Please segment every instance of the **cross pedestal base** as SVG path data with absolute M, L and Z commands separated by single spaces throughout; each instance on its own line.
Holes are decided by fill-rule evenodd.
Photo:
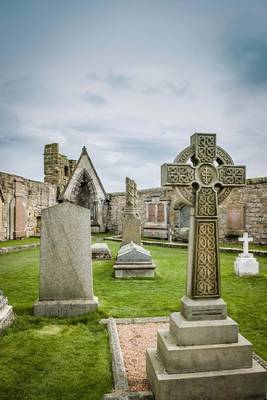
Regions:
M 227 306 L 222 298 L 208 299 L 204 299 L 194 300 L 186 296 L 181 299 L 181 309 L 182 313 L 187 320 L 212 320 L 225 319 L 227 315 Z
M 185 296 L 182 300 L 182 308 L 188 311 L 187 315 L 193 316 L 188 310 L 196 310 L 202 305 L 200 316 L 200 320 L 188 320 L 183 313 L 174 313 L 170 315 L 170 330 L 159 330 L 157 337 L 157 349 L 148 349 L 146 364 L 148 377 L 156 400 L 236 400 L 265 399 L 267 387 L 267 371 L 252 358 L 252 344 L 238 333 L 238 324 L 229 317 L 221 318 L 226 311 L 226 305 L 222 299 L 206 300 L 192 300 Z M 215 311 L 221 310 L 216 320 L 214 314 L 211 314 L 214 319 L 202 319 L 202 315 L 208 315 L 214 306 Z
M 234 265 L 235 274 L 238 276 L 251 276 L 258 275 L 259 273 L 259 266 L 258 261 L 254 258 L 252 253 L 251 255 L 250 252 L 248 256 L 243 256 L 241 253 L 236 259 Z

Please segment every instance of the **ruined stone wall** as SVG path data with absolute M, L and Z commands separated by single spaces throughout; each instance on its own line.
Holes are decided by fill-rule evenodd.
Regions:
M 126 199 L 125 192 L 116 192 L 108 194 L 109 201 L 109 205 L 108 220 L 106 225 L 108 231 L 111 231 L 117 234 L 120 234 L 122 230 L 122 224 Z M 141 223 L 142 229 L 146 221 L 146 201 L 151 199 L 151 197 L 155 197 L 157 196 L 162 197 L 168 195 L 169 190 L 164 188 L 154 188 L 148 189 L 139 190 L 138 193 L 137 207 L 141 219 Z
M 253 238 L 255 243 L 267 244 L 267 178 L 260 178 L 248 179 L 246 187 L 234 188 L 229 196 L 219 207 L 219 240 L 237 240 L 238 236 L 246 229 Z M 147 219 L 146 214 L 146 202 L 155 196 L 159 196 L 170 201 L 169 214 L 169 219 L 171 223 L 174 218 L 174 209 L 179 202 L 184 203 L 181 197 L 179 201 L 179 194 L 176 189 L 172 190 L 163 188 L 152 188 L 138 191 L 138 211 L 139 211 L 143 228 Z M 109 193 L 109 206 L 107 214 L 107 222 L 106 224 L 107 230 L 117 233 L 121 233 L 123 216 L 123 211 L 125 204 L 125 192 Z M 229 229 L 229 208 L 233 205 L 239 205 L 244 207 L 244 214 L 241 219 L 244 217 L 243 226 L 240 226 L 238 231 L 231 233 Z
M 234 188 L 229 196 L 222 204 L 219 209 L 220 238 L 228 238 L 227 215 L 227 211 L 231 205 L 236 204 L 244 205 L 244 223 L 245 229 L 253 238 L 255 243 L 267 244 L 267 176 L 262 178 L 247 179 L 247 186 L 240 188 Z
M 44 152 L 44 182 L 53 184 L 57 185 L 58 189 L 58 194 L 63 190 L 67 183 L 75 168 L 76 164 L 76 160 L 69 160 L 66 156 L 59 153 L 59 143 L 53 143 L 45 145 Z
M 57 187 L 54 185 L 26 179 L 18 176 L 5 173 L 0 173 L 0 185 L 3 196 L 0 209 L 2 222 L 0 228 L 0 240 L 4 240 L 35 235 L 39 232 L 41 211 L 42 209 L 56 204 Z

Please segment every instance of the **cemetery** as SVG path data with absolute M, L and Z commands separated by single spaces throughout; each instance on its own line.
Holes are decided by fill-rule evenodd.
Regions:
M 231 203 L 227 216 L 232 235 L 237 239 L 229 242 L 220 230 L 224 209 L 218 207 L 234 192 L 235 197 L 246 184 L 245 166 L 234 164 L 228 153 L 217 145 L 216 134 L 196 133 L 191 136 L 190 145 L 178 154 L 173 162 L 161 165 L 161 189 L 172 192 L 186 203 L 189 211 L 180 215 L 180 220 L 187 219 L 186 231 L 179 232 L 185 237 L 177 241 L 161 235 L 156 241 L 154 234 L 162 228 L 157 224 L 149 242 L 146 235 L 149 224 L 140 217 L 140 192 L 135 181 L 128 177 L 119 214 L 121 229 L 107 232 L 106 220 L 114 218 L 111 200 L 107 208 L 106 193 L 84 147 L 77 163 L 63 159 L 64 172 L 67 161 L 69 170 L 59 186 L 45 186 L 49 193 L 59 193 L 58 198 L 48 196 L 40 211 L 38 236 L 29 238 L 30 230 L 24 217 L 25 204 L 22 200 L 25 182 L 15 180 L 15 206 L 13 214 L 18 215 L 12 223 L 14 239 L 0 242 L 0 278 L 1 285 L 0 311 L 1 399 L 73 399 L 220 400 L 236 400 L 265 399 L 267 391 L 267 296 L 267 247 L 264 243 L 264 237 L 254 240 L 243 217 L 249 207 L 235 208 L 235 202 Z M 146 202 L 148 221 L 154 212 L 167 223 L 171 217 L 163 203 Z M 54 145 L 45 148 L 45 155 L 50 154 L 49 162 L 54 161 Z

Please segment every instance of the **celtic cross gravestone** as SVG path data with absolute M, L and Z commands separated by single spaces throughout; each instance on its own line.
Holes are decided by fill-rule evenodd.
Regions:
M 191 238 L 189 260 L 189 270 L 187 294 L 190 298 L 213 298 L 220 297 L 220 275 L 218 245 L 218 204 L 230 194 L 232 188 L 238 186 L 243 186 L 245 183 L 245 166 L 234 166 L 231 157 L 221 148 L 216 145 L 216 134 L 211 134 L 195 133 L 191 138 L 191 145 L 180 153 L 175 159 L 175 163 L 162 165 L 162 185 L 167 186 L 178 186 L 181 195 L 188 204 L 194 207 L 194 215 L 191 222 Z
M 238 324 L 227 315 L 227 305 L 220 296 L 220 284 L 218 242 L 218 204 L 228 196 L 233 187 L 245 185 L 245 166 L 234 166 L 231 157 L 222 149 L 216 145 L 216 134 L 195 133 L 191 138 L 191 145 L 180 153 L 172 164 L 163 164 L 162 169 L 162 185 L 178 186 L 182 197 L 191 206 L 189 248 L 189 259 L 187 294 L 181 300 L 181 312 L 175 312 L 170 315 L 169 329 L 159 329 L 157 333 L 157 348 L 147 349 L 146 360 L 146 369 L 151 388 L 156 400 L 226 400 L 265 399 L 266 391 L 267 371 L 253 359 L 252 344 L 239 333 Z

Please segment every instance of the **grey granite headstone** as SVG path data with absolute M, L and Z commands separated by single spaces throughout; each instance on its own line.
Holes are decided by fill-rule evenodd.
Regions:
M 34 315 L 43 316 L 59 316 L 64 317 L 69 316 L 80 315 L 97 308 L 98 302 L 93 293 L 93 284 L 91 254 L 90 241 L 90 211 L 85 208 L 66 202 L 42 210 L 41 240 L 40 257 L 40 283 L 39 300 L 34 306 Z

